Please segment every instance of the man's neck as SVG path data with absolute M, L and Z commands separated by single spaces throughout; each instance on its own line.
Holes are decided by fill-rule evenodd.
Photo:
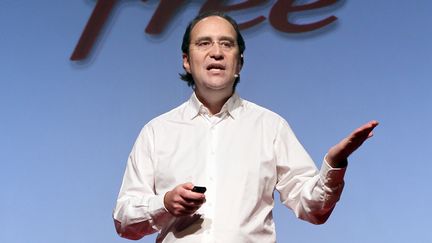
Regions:
M 232 95 L 234 91 L 232 89 L 228 92 L 224 90 L 219 91 L 205 92 L 200 91 L 196 89 L 195 93 L 199 101 L 209 110 L 212 115 L 219 113 L 226 102 Z

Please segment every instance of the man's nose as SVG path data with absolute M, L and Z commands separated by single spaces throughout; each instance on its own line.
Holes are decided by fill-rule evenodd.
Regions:
M 214 59 L 219 59 L 223 58 L 223 52 L 219 44 L 220 43 L 214 42 L 209 51 L 211 57 L 216 58 Z

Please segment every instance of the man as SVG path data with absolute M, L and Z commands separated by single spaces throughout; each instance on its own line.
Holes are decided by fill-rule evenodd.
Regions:
M 372 135 L 372 129 L 379 124 L 375 120 L 362 126 L 329 150 L 319 171 L 296 138 L 286 121 L 273 112 L 240 98 L 235 92 L 243 62 L 244 41 L 234 20 L 222 13 L 211 13 L 198 16 L 188 26 L 183 39 L 183 67 L 187 73 L 181 76 L 195 89 L 189 100 L 180 106 L 150 121 L 142 130 L 130 154 L 118 200 L 113 214 L 117 231 L 123 238 L 138 239 L 148 234 L 159 232 L 156 242 L 276 242 L 275 228 L 272 216 L 274 189 L 279 192 L 282 203 L 293 210 L 297 217 L 315 224 L 325 223 L 340 196 L 343 186 L 343 177 L 347 163 L 347 157 Z M 204 194 L 193 191 L 194 186 L 205 186 L 207 190 Z

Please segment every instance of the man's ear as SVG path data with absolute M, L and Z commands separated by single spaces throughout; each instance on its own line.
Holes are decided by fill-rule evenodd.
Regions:
M 182 56 L 183 60 L 183 67 L 187 73 L 191 73 L 190 68 L 189 58 L 187 54 L 185 53 L 184 52 Z
M 239 64 L 237 68 L 236 73 L 240 73 L 241 70 L 243 66 L 244 61 L 244 57 L 243 54 L 240 54 L 239 59 Z

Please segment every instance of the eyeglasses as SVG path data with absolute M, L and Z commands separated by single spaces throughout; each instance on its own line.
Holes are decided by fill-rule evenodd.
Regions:
M 227 52 L 232 50 L 236 47 L 236 43 L 234 41 L 230 40 L 221 40 L 217 41 L 205 40 L 200 40 L 192 44 L 196 47 L 195 48 L 201 51 L 207 51 L 211 49 L 214 45 L 216 42 L 219 47 L 222 50 Z

